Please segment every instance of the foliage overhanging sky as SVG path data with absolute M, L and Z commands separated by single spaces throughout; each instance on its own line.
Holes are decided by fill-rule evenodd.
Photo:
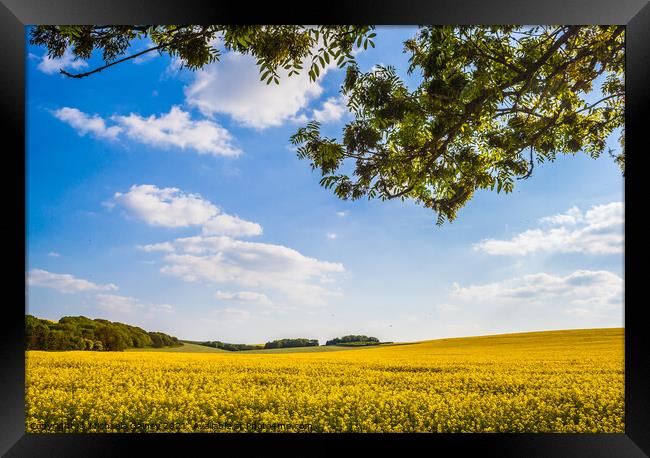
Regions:
M 80 70 L 84 64 L 66 55 L 56 62 L 45 57 L 45 49 L 27 46 L 27 313 L 55 320 L 67 314 L 106 318 L 172 334 L 182 338 L 256 343 L 286 337 L 330 338 L 350 333 L 376 336 L 383 340 L 403 341 L 533 330 L 623 326 L 623 179 L 616 163 L 606 154 L 594 160 L 581 153 L 536 166 L 532 178 L 519 182 L 511 195 L 480 191 L 453 223 L 437 228 L 433 212 L 410 202 L 341 201 L 317 183 L 320 177 L 298 158 L 288 138 L 309 119 L 321 121 L 325 135 L 337 137 L 350 115 L 338 91 L 345 71 L 331 67 L 313 84 L 306 75 L 283 79 L 278 87 L 262 83 L 253 58 L 231 53 L 200 71 L 180 70 L 176 60 L 155 55 L 122 64 L 88 78 L 74 81 L 59 74 L 57 69 Z M 403 79 L 415 88 L 419 75 L 406 75 L 408 56 L 402 52 L 402 42 L 415 34 L 415 28 L 378 27 L 375 47 L 355 55 L 363 71 L 377 64 L 394 65 Z M 617 150 L 616 134 L 607 142 Z M 133 50 L 148 46 L 140 41 Z

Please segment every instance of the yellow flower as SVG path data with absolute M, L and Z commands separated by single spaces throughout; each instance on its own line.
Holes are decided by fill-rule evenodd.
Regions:
M 621 329 L 534 333 L 522 338 L 499 336 L 448 340 L 330 352 L 255 354 L 248 353 L 96 352 L 26 352 L 26 431 L 31 432 L 193 432 L 256 431 L 279 432 L 613 432 L 624 432 L 624 392 L 623 333 Z

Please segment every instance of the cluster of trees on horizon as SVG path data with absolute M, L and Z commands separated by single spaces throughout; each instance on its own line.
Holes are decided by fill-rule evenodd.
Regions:
M 209 347 L 216 348 L 228 351 L 235 351 L 256 350 L 263 349 L 265 345 L 261 344 L 239 344 L 227 343 L 219 341 L 186 341 L 186 342 Z
M 139 327 L 103 319 L 91 319 L 84 316 L 64 316 L 58 322 L 26 314 L 25 322 L 26 350 L 49 350 L 122 351 L 129 348 L 157 348 L 182 346 L 183 342 L 176 337 L 160 332 L 149 332 Z M 298 338 L 287 338 L 270 341 L 262 344 L 238 344 L 219 341 L 193 341 L 185 340 L 184 342 L 230 351 L 240 351 L 283 348 L 316 347 L 320 345 L 318 339 Z M 347 335 L 326 341 L 326 346 L 335 345 L 348 346 L 377 345 L 381 343 L 378 338 L 364 335 Z
M 26 350 L 53 350 L 122 351 L 128 348 L 142 348 L 151 347 L 156 348 L 181 346 L 184 344 L 175 337 L 161 332 L 148 332 L 138 327 L 102 319 L 92 319 L 82 316 L 64 316 L 57 322 L 26 315 L 25 322 Z
M 296 338 L 291 339 L 283 339 L 275 340 L 262 344 L 241 344 L 229 343 L 218 341 L 184 341 L 186 342 L 220 349 L 228 351 L 240 351 L 283 348 L 308 347 L 320 345 L 318 339 Z M 325 345 L 328 346 L 336 345 L 341 346 L 357 346 L 378 345 L 382 343 L 378 338 L 364 335 L 347 335 L 342 337 L 338 337 L 327 341 Z
M 333 345 L 346 346 L 378 345 L 380 343 L 379 339 L 375 337 L 371 337 L 363 335 L 347 335 L 342 337 L 338 337 L 327 341 L 325 345 L 329 346 Z
M 302 347 L 319 346 L 319 341 L 315 339 L 297 338 L 292 339 L 281 339 L 268 342 L 264 344 L 239 344 L 227 343 L 219 341 L 204 341 L 202 342 L 186 341 L 187 342 L 210 347 L 217 348 L 228 351 L 238 351 L 255 350 L 268 349 L 283 348 Z
M 319 346 L 319 341 L 315 339 L 297 338 L 292 339 L 281 339 L 268 342 L 264 345 L 264 349 L 286 348 L 299 347 L 304 347 Z

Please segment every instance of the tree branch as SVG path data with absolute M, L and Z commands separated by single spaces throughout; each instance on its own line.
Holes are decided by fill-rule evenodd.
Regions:
M 602 98 L 596 102 L 591 105 L 584 108 L 580 110 L 576 111 L 576 113 L 580 113 L 588 110 L 607 100 L 618 97 L 624 96 L 625 94 L 620 92 L 619 93 L 615 93 L 608 96 Z
M 539 130 L 535 136 L 531 139 L 529 147 L 530 147 L 530 163 L 531 167 L 526 173 L 526 174 L 520 177 L 517 177 L 518 180 L 525 179 L 529 178 L 531 175 L 534 167 L 533 156 L 533 151 L 534 145 L 538 138 L 549 128 L 556 123 L 561 113 L 562 112 L 558 111 L 553 118 L 549 119 L 549 121 L 544 128 Z M 523 147 L 521 151 L 519 152 L 523 151 Z
M 115 61 L 88 72 L 75 74 L 70 73 L 60 68 L 60 73 L 69 77 L 78 79 L 83 78 L 102 71 L 108 68 L 128 60 L 136 58 L 144 54 L 157 50 L 166 48 L 172 45 L 178 44 L 198 37 L 209 32 L 210 31 L 202 30 L 201 32 L 188 36 L 178 40 L 173 39 L 167 43 L 156 46 L 142 51 L 127 57 Z M 178 27 L 174 32 L 180 30 Z
M 68 72 L 63 69 L 60 69 L 60 73 L 66 76 L 73 78 L 83 78 L 102 71 L 105 69 L 131 59 L 133 59 L 149 52 L 167 47 L 173 43 L 168 43 L 168 44 L 156 46 L 143 51 L 105 65 L 97 68 L 91 71 L 83 73 L 73 74 Z
M 517 177 L 518 180 L 521 180 L 529 178 L 532 174 L 534 168 L 533 151 L 533 147 L 531 144 L 530 149 L 530 157 L 529 159 L 530 167 L 526 174 L 520 177 Z

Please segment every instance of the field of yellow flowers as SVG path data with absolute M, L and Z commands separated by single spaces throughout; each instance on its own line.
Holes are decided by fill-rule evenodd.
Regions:
M 286 432 L 624 432 L 624 365 L 623 328 L 532 333 L 441 340 L 331 352 L 248 354 L 241 352 L 192 353 L 188 352 L 26 352 L 26 431 L 33 432 L 227 432 L 231 431 Z

